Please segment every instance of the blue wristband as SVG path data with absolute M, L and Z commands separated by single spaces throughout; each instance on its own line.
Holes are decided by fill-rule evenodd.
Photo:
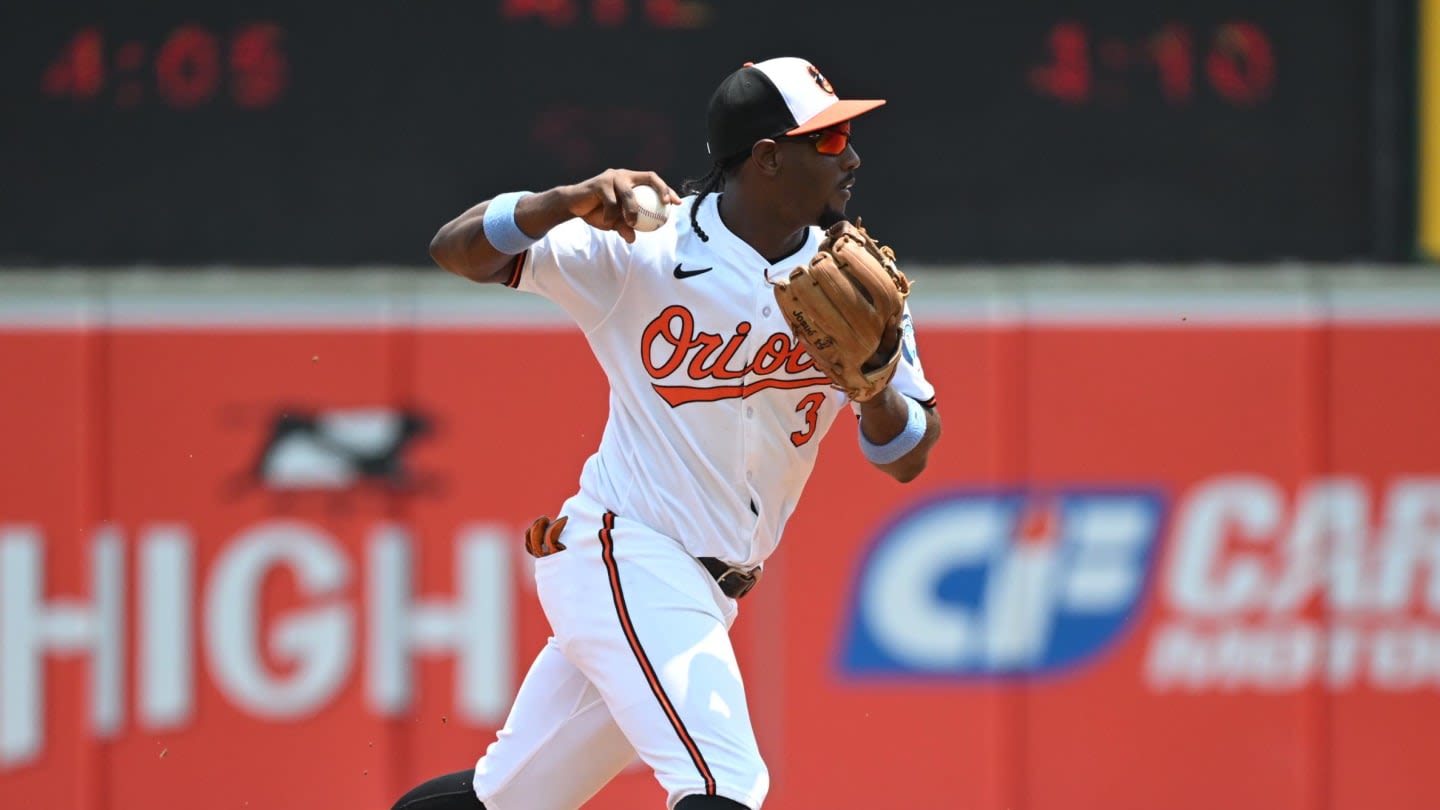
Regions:
M 898 460 L 919 445 L 926 433 L 927 421 L 924 408 L 914 399 L 904 396 L 907 408 L 907 421 L 901 432 L 885 444 L 876 444 L 867 439 L 862 429 L 859 434 L 859 440 L 862 451 L 868 460 L 876 464 L 888 464 Z
M 494 248 L 507 255 L 517 255 L 529 249 L 538 239 L 529 236 L 523 232 L 515 221 L 515 209 L 518 201 L 532 192 L 526 191 L 501 193 L 492 199 L 486 209 L 483 220 L 483 227 L 486 238 Z

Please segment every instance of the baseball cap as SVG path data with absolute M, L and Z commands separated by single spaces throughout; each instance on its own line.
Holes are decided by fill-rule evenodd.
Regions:
M 725 78 L 711 96 L 707 116 L 709 153 L 716 158 L 727 158 L 749 150 L 756 141 L 781 135 L 799 135 L 827 128 L 885 104 L 885 100 L 840 99 L 825 76 L 808 61 L 794 57 L 779 57 L 756 63 L 748 63 Z

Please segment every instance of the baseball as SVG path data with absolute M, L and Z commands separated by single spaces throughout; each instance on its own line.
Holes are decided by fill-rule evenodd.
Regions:
M 655 231 L 668 222 L 671 206 L 663 202 L 658 191 L 649 185 L 640 185 L 633 188 L 633 192 L 639 211 L 634 228 L 637 232 L 646 232 Z

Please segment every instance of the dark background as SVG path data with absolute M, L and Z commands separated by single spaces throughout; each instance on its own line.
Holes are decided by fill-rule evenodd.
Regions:
M 0 264 L 428 264 L 427 243 L 440 223 L 496 192 L 576 181 L 612 166 L 657 169 L 672 185 L 706 172 L 704 105 L 717 81 L 744 61 L 794 54 L 815 62 L 845 97 L 887 97 L 889 105 L 857 122 L 855 143 L 864 161 L 851 209 L 909 259 L 937 262 L 1409 259 L 1413 240 L 1413 9 L 1391 0 L 1042 0 L 987 4 L 626 0 L 420 0 L 416 2 L 194 3 L 165 0 L 138 5 L 21 1 L 0 11 Z

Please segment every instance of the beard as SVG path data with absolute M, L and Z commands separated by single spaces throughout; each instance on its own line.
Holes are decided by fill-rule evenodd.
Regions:
M 845 220 L 844 212 L 837 209 L 827 204 L 822 210 L 817 220 L 817 225 L 823 229 L 827 230 L 834 225 Z

